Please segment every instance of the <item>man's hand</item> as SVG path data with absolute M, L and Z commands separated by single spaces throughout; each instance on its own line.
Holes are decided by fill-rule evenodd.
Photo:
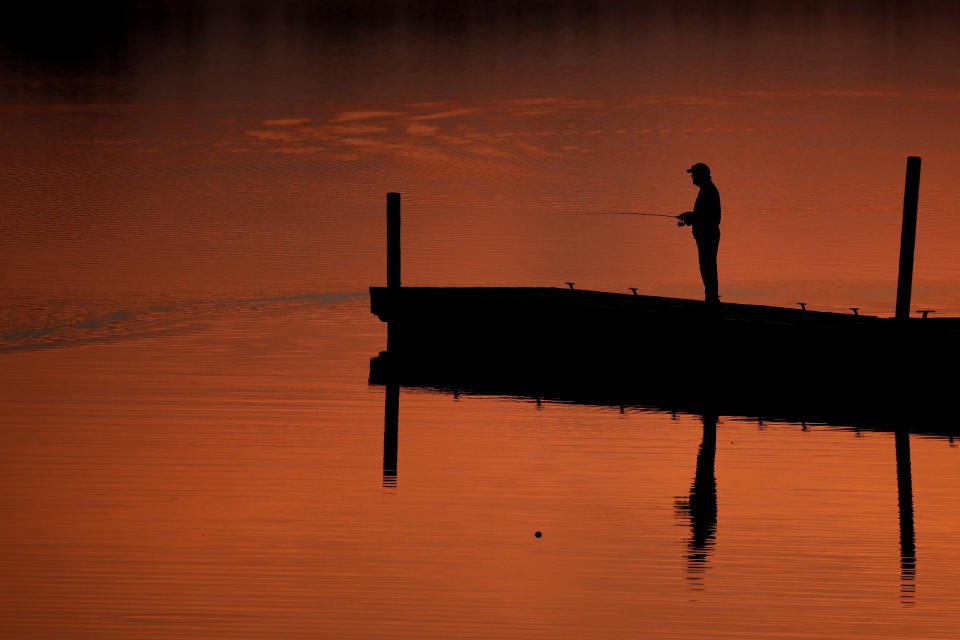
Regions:
M 688 211 L 676 216 L 679 221 L 677 226 L 688 226 L 693 224 L 693 212 Z

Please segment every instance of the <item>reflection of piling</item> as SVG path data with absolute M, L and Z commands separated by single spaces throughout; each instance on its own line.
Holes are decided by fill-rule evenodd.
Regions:
M 908 430 L 898 430 L 895 435 L 900 535 L 901 563 L 901 597 L 907 600 L 912 599 L 915 589 L 916 567 L 916 555 L 911 465 L 909 435 Z
M 391 382 L 386 385 L 385 392 L 384 419 L 383 479 L 383 486 L 396 486 L 397 482 L 398 421 L 399 409 L 399 383 Z
M 913 267 L 916 234 L 917 212 L 921 161 L 921 157 L 911 156 L 907 158 L 906 178 L 904 196 L 899 269 L 896 308 L 896 316 L 897 320 L 909 318 L 911 300 Z
M 387 286 L 394 303 L 390 305 L 395 308 L 401 285 L 401 193 L 391 192 L 387 194 Z M 388 322 L 387 351 L 391 351 L 394 345 L 393 334 L 391 330 L 391 323 Z

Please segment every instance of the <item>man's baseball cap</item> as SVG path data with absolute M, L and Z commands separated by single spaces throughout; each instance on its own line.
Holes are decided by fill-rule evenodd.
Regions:
M 702 163 L 696 163 L 686 170 L 687 173 L 697 173 L 704 174 L 708 176 L 710 175 L 710 168 L 706 164 Z

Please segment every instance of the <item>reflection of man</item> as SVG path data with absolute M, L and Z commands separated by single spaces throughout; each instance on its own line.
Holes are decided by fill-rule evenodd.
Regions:
M 688 496 L 675 498 L 675 514 L 690 518 L 691 536 L 688 543 L 689 549 L 687 556 L 688 564 L 688 572 L 692 576 L 705 570 L 708 557 L 714 545 L 718 518 L 718 503 L 715 471 L 717 415 L 704 413 L 702 417 L 703 425 L 703 439 L 697 456 L 695 476 Z
M 680 225 L 691 225 L 693 234 L 697 244 L 701 276 L 704 284 L 706 303 L 719 303 L 717 265 L 717 256 L 720 234 L 719 227 L 721 216 L 721 205 L 718 191 L 711 178 L 709 166 L 702 163 L 696 163 L 686 171 L 691 174 L 692 182 L 700 188 L 693 210 L 679 215 Z

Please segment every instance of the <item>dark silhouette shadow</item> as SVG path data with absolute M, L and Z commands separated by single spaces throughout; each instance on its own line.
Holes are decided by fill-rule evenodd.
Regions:
M 896 432 L 895 436 L 900 542 L 901 592 L 901 599 L 906 604 L 913 604 L 916 588 L 916 553 L 910 446 L 909 437 L 909 432 L 902 430 Z
M 397 487 L 397 468 L 399 400 L 399 384 L 395 382 L 385 385 L 383 457 L 383 487 Z
M 698 452 L 694 479 L 690 489 L 689 497 L 680 497 L 675 500 L 675 514 L 689 518 L 691 528 L 691 536 L 688 541 L 687 566 L 688 579 L 700 582 L 706 569 L 707 561 L 715 543 L 718 510 L 715 471 L 716 437 L 717 415 L 704 413 L 702 417 L 703 423 L 703 438 Z

